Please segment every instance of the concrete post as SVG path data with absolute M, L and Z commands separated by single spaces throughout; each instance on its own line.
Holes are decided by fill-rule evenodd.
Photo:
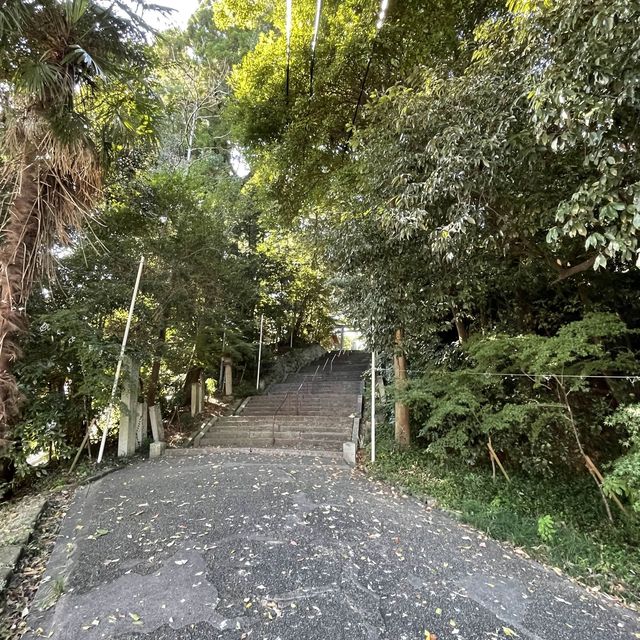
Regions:
M 204 376 L 202 376 L 199 383 L 199 390 L 198 405 L 199 413 L 203 413 L 204 409 L 205 383 Z
M 229 358 L 225 358 L 224 362 L 225 368 L 224 382 L 225 384 L 225 396 L 233 396 L 232 373 L 232 360 Z
M 154 442 L 164 442 L 164 432 L 162 420 L 161 409 L 159 405 L 154 405 L 149 408 L 149 412 L 152 432 Z
M 136 449 L 140 448 L 143 442 L 146 438 L 148 434 L 148 406 L 146 402 L 137 403 L 137 418 L 136 441 Z
M 139 384 L 139 364 L 129 357 L 125 357 L 123 361 L 124 374 L 124 383 L 121 395 L 121 401 L 120 403 L 121 413 L 118 440 L 118 457 L 125 457 L 135 454 L 136 442 L 137 412 Z
M 199 383 L 191 383 L 191 416 L 194 417 L 198 412 L 198 395 L 199 395 L 198 391 Z

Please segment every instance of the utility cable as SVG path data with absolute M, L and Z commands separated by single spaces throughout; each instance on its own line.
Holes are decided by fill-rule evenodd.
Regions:
M 315 55 L 320 24 L 322 5 L 322 0 L 317 0 L 316 10 L 313 35 L 311 45 L 310 75 L 310 89 L 309 94 L 311 98 L 313 95 L 313 85 L 315 61 Z
M 292 20 L 292 0 L 286 0 L 286 23 L 285 27 L 286 31 L 286 66 L 285 89 L 285 93 L 288 100 L 289 95 L 290 75 L 290 64 L 291 42 Z
M 537 373 L 517 372 L 509 373 L 472 371 L 464 370 L 437 370 L 433 369 L 429 370 L 407 369 L 407 375 L 424 373 L 451 374 L 451 375 L 458 374 L 471 375 L 487 377 L 499 377 L 510 378 L 525 377 L 530 379 L 535 378 L 551 379 L 556 378 L 583 379 L 599 379 L 608 380 L 612 379 L 623 380 L 634 382 L 640 381 L 640 374 L 614 374 L 610 375 L 596 374 L 591 375 L 552 373 Z M 392 367 L 377 367 L 376 372 L 383 373 L 393 371 Z
M 373 41 L 371 50 L 363 78 L 361 83 L 359 96 L 353 116 L 352 121 L 351 135 L 355 126 L 360 108 L 361 108 L 367 81 L 370 70 L 373 57 L 375 52 L 375 48 L 377 43 L 378 35 L 384 24 L 388 7 L 388 0 L 381 0 L 380 8 L 376 25 L 376 32 Z

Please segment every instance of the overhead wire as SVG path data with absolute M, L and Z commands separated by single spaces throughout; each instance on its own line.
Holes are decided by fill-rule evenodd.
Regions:
M 388 6 L 388 0 L 381 0 L 380 7 L 376 24 L 376 32 L 373 41 L 371 50 L 363 78 L 361 83 L 359 95 L 358 99 L 352 120 L 352 127 L 350 135 L 356 122 L 360 108 L 361 108 L 367 81 L 376 47 L 378 36 L 384 24 L 386 17 Z
M 320 24 L 322 7 L 322 0 L 317 0 L 313 34 L 311 45 L 310 75 L 310 87 L 309 94 L 311 98 L 313 95 L 313 85 L 316 51 L 317 42 Z
M 285 89 L 287 100 L 289 95 L 290 75 L 290 65 L 291 43 L 292 21 L 292 0 L 286 0 L 286 19 L 285 23 L 286 43 L 286 66 Z
M 541 379 L 582 379 L 623 380 L 635 383 L 640 381 L 640 374 L 613 374 L 609 375 L 599 374 L 574 374 L 556 373 L 516 372 L 489 372 L 485 371 L 453 370 L 438 370 L 437 374 L 451 374 L 449 375 L 461 374 L 474 376 L 489 377 L 516 378 Z M 412 369 L 408 367 L 407 372 L 409 375 L 416 374 L 433 374 L 435 370 Z M 375 372 L 384 373 L 389 373 L 393 371 L 393 367 L 377 367 Z

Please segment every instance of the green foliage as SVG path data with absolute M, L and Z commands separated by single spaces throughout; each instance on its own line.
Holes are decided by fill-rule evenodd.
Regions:
M 413 380 L 400 398 L 410 406 L 422 440 L 433 455 L 445 461 L 452 453 L 472 464 L 487 459 L 487 446 L 490 438 L 493 447 L 508 463 L 530 473 L 555 474 L 563 467 L 581 465 L 581 446 L 591 452 L 615 451 L 615 438 L 594 423 L 594 417 L 606 414 L 608 406 L 607 395 L 633 397 L 636 390 L 629 382 L 607 380 L 607 376 L 638 370 L 638 362 L 634 351 L 629 349 L 626 342 L 632 333 L 618 317 L 612 314 L 592 313 L 561 328 L 555 336 L 522 335 L 512 336 L 501 334 L 478 336 L 464 347 L 468 361 L 459 369 L 432 369 L 423 377 Z
M 538 535 L 543 542 L 551 542 L 556 534 L 556 529 L 554 521 L 552 517 L 548 514 L 538 518 L 537 529 Z
M 617 495 L 627 499 L 635 512 L 640 513 L 640 405 L 636 404 L 622 405 L 604 421 L 606 426 L 626 435 L 622 443 L 626 450 L 624 454 L 615 460 L 612 465 L 611 472 L 605 476 L 604 489 L 608 495 Z

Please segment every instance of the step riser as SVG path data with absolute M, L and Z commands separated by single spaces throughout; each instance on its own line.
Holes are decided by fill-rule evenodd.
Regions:
M 267 442 L 259 443 L 260 442 L 249 443 L 238 441 L 239 442 L 217 443 L 201 443 L 202 447 L 242 448 L 262 448 L 266 449 L 273 448 L 302 449 L 300 450 L 311 449 L 322 451 L 334 451 L 338 452 L 342 450 L 342 443 L 337 443 L 332 445 L 328 445 L 324 443 L 304 442 L 300 443 L 295 443 L 276 441 L 275 443 L 271 442 Z
M 322 402 L 312 402 L 314 403 L 300 401 L 299 403 L 288 403 L 252 402 L 244 406 L 243 413 L 250 409 L 270 410 L 274 414 L 277 410 L 294 409 L 299 409 L 320 410 L 330 408 L 336 408 L 342 410 L 347 409 L 354 410 L 360 405 L 355 402 L 344 403 Z
M 289 425 L 277 425 L 274 427 L 269 426 L 261 428 L 252 427 L 239 429 L 237 428 L 217 428 L 207 433 L 204 437 L 214 436 L 217 434 L 226 435 L 255 434 L 291 432 L 307 434 L 322 433 L 351 433 L 351 426 L 346 426 L 331 428 L 324 426 L 321 428 L 304 428 L 294 424 Z
M 229 430 L 213 431 L 206 434 L 204 439 L 222 437 L 246 438 L 253 437 L 271 437 L 275 434 L 295 434 L 296 437 L 314 437 L 319 436 L 336 437 L 346 435 L 351 435 L 352 429 L 310 430 L 298 429 L 292 426 L 287 426 L 283 428 L 267 429 L 233 430 Z
M 275 438 L 277 440 L 330 442 L 343 442 L 350 439 L 350 433 L 329 433 L 301 434 L 297 432 L 289 431 L 284 432 L 266 433 L 258 433 L 250 435 L 242 434 L 210 434 L 203 438 L 202 443 L 215 441 L 219 442 L 236 441 L 250 442 L 257 441 L 271 441 Z
M 296 441 L 311 440 L 309 441 L 343 442 L 349 439 L 350 434 L 345 433 L 329 434 L 301 434 L 294 432 L 277 432 L 274 434 L 268 433 L 261 433 L 245 436 L 245 434 L 213 434 L 202 439 L 202 443 L 216 441 L 220 442 L 237 441 L 251 442 L 255 440 L 260 441 L 266 441 L 275 439 Z
M 215 424 L 270 424 L 274 421 L 278 423 L 294 423 L 298 421 L 303 424 L 343 424 L 349 422 L 349 417 L 315 416 L 290 416 L 278 414 L 277 416 L 272 415 L 268 416 L 246 416 L 242 415 L 224 417 L 218 420 Z
M 294 395 L 290 396 L 285 400 L 281 394 L 277 395 L 270 395 L 255 397 L 249 400 L 245 406 L 267 406 L 271 407 L 304 405 L 307 406 L 325 406 L 329 404 L 333 406 L 356 406 L 358 397 L 356 394 L 345 394 L 337 398 L 332 394 L 325 394 L 321 397 L 314 395 L 302 395 L 298 396 Z
M 350 429 L 353 424 L 353 420 L 343 421 L 335 421 L 322 423 L 316 422 L 303 422 L 299 420 L 282 420 L 271 421 L 238 423 L 231 423 L 219 422 L 213 426 L 211 432 L 219 431 L 223 429 L 228 430 L 242 431 L 247 430 L 258 430 L 278 428 L 288 428 L 307 431 L 317 430 L 318 431 L 339 429 L 337 430 Z
M 300 382 L 314 379 L 318 381 L 327 379 L 342 380 L 360 380 L 368 372 L 359 370 L 347 371 L 343 371 L 335 370 L 332 372 L 327 369 L 323 372 L 319 371 L 316 375 L 315 371 L 302 371 L 289 374 L 286 380 L 292 382 L 296 380 Z
M 305 387 L 304 390 L 300 390 L 300 395 L 335 394 L 352 394 L 356 395 L 360 393 L 362 388 L 361 384 L 356 382 L 345 382 L 343 383 L 318 383 Z M 271 386 L 268 391 L 268 395 L 279 395 L 288 394 L 293 395 L 299 392 L 299 385 L 288 385 L 283 383 Z
M 322 418 L 327 417 L 335 417 L 339 418 L 351 416 L 355 412 L 349 409 L 341 410 L 320 410 L 312 411 L 314 410 L 297 411 L 293 409 L 289 411 L 284 410 L 278 411 L 278 417 L 296 416 L 305 417 L 318 417 Z M 241 414 L 250 417 L 273 417 L 273 411 L 267 410 L 249 410 L 251 411 L 246 411 Z
M 349 393 L 337 398 L 332 393 L 327 393 L 321 396 L 309 395 L 290 395 L 286 400 L 281 394 L 270 396 L 255 396 L 249 400 L 245 406 L 248 407 L 259 404 L 261 405 L 278 407 L 282 406 L 299 404 L 324 406 L 328 404 L 335 405 L 342 407 L 348 407 L 352 405 L 356 405 L 358 396 L 354 393 Z

